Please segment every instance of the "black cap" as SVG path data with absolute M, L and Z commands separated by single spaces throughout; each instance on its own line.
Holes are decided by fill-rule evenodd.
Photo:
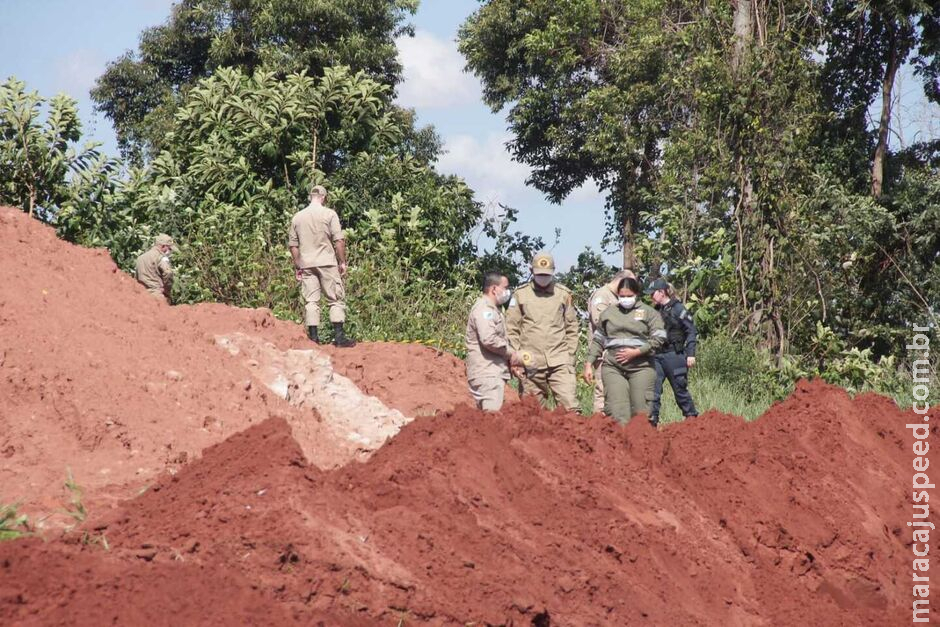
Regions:
M 658 278 L 651 283 L 645 291 L 645 294 L 651 294 L 658 290 L 668 290 L 669 284 L 666 280 L 662 278 Z

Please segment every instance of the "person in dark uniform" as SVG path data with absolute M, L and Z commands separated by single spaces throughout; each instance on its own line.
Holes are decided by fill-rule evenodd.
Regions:
M 673 289 L 665 279 L 660 278 L 654 281 L 645 292 L 651 295 L 656 308 L 662 317 L 667 335 L 666 343 L 655 357 L 656 378 L 653 397 L 650 408 L 650 421 L 654 426 L 658 425 L 664 379 L 668 379 L 673 390 L 676 401 L 685 418 L 690 418 L 698 415 L 691 395 L 688 389 L 688 370 L 694 366 L 697 332 L 691 316 L 685 307 L 675 296 Z

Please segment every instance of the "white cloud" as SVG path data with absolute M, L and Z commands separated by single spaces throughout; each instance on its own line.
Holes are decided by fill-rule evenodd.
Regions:
M 463 71 L 464 62 L 453 41 L 446 41 L 424 31 L 417 31 L 414 37 L 400 37 L 396 42 L 404 72 L 404 80 L 398 90 L 398 103 L 404 107 L 427 108 L 441 108 L 464 104 L 469 101 L 479 102 L 479 84 L 473 77 Z
M 106 63 L 104 56 L 97 51 L 86 49 L 77 49 L 56 60 L 54 68 L 57 90 L 63 91 L 75 98 L 81 99 L 86 96 L 94 84 L 97 77 L 104 71 Z
M 464 178 L 482 199 L 488 198 L 495 195 L 499 196 L 501 201 L 506 202 L 509 197 L 528 190 L 524 183 L 530 172 L 528 167 L 512 160 L 505 145 L 509 138 L 507 135 L 492 133 L 482 138 L 462 134 L 446 138 L 444 147 L 445 153 L 439 159 L 438 164 L 440 172 L 459 175 Z
M 463 134 L 445 138 L 444 153 L 438 160 L 438 169 L 443 173 L 460 175 L 474 189 L 480 201 L 494 200 L 513 206 L 535 201 L 539 204 L 547 203 L 543 194 L 525 183 L 531 172 L 529 167 L 513 160 L 505 145 L 511 137 L 507 134 L 491 133 L 481 138 Z M 603 206 L 603 195 L 592 180 L 574 191 L 562 203 L 569 206 Z

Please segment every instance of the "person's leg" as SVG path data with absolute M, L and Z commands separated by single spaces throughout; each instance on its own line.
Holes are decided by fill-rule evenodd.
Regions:
M 636 364 L 630 371 L 628 375 L 630 402 L 632 410 L 631 416 L 643 413 L 649 415 L 649 409 L 654 393 L 654 387 L 657 375 L 655 369 L 651 363 L 648 362 L 644 364 Z
M 530 370 L 525 380 L 524 390 L 528 394 L 532 394 L 544 406 L 551 390 L 548 380 L 548 369 Z
M 599 413 L 603 412 L 604 406 L 604 388 L 602 376 L 603 364 L 600 362 L 595 370 L 595 382 L 593 394 L 593 413 Z
M 325 266 L 317 269 L 320 276 L 324 294 L 329 304 L 329 316 L 334 330 L 334 345 L 342 347 L 352 347 L 357 343 L 345 335 L 344 325 L 346 308 L 345 303 L 345 290 L 337 266 Z
M 628 381 L 622 371 L 616 367 L 605 365 L 602 374 L 604 379 L 605 399 L 605 405 L 604 410 L 605 414 L 624 424 L 629 421 L 631 414 L 631 404 Z
M 664 355 L 657 355 L 652 359 L 656 376 L 654 383 L 653 394 L 649 411 L 650 421 L 654 426 L 658 425 L 661 405 L 661 398 L 665 376 L 663 365 Z
M 475 400 L 478 408 L 484 411 L 496 411 L 500 410 L 503 404 L 504 396 L 505 382 L 500 379 L 485 379 L 483 380 L 469 382 L 469 386 L 471 393 Z
M 344 323 L 346 315 L 345 295 L 345 291 L 342 279 L 336 266 L 324 266 L 317 269 L 321 281 L 323 293 L 329 305 L 329 318 L 331 323 Z
M 557 404 L 571 411 L 577 411 L 576 378 L 573 365 L 568 364 L 548 369 L 548 379 L 549 385 Z
M 684 417 L 692 417 L 698 415 L 691 395 L 688 389 L 688 371 L 685 355 L 672 353 L 673 357 L 669 360 L 669 369 L 668 376 L 670 384 L 673 390 L 676 402 Z
M 308 270 L 303 273 L 301 280 L 301 289 L 305 304 L 305 326 L 318 328 L 320 320 L 320 312 L 319 303 L 321 292 L 320 278 L 316 273 Z

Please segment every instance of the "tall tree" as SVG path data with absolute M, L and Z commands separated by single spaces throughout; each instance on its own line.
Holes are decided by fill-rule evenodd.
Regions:
M 417 0 L 182 0 L 174 5 L 167 23 L 143 31 L 138 52 L 128 52 L 110 64 L 91 92 L 98 108 L 114 123 L 121 152 L 136 163 L 157 153 L 172 125 L 172 116 L 182 99 L 195 82 L 222 67 L 238 67 L 249 73 L 259 68 L 281 76 L 305 70 L 310 76 L 320 77 L 328 66 L 345 65 L 391 87 L 402 79 L 394 38 L 411 30 L 404 20 L 417 9 Z
M 62 93 L 48 101 L 48 110 L 45 121 L 41 120 L 41 108 L 47 101 L 36 92 L 27 91 L 25 83 L 12 77 L 0 85 L 0 203 L 21 207 L 31 215 L 46 221 L 54 221 L 61 207 L 76 199 L 76 188 L 90 194 L 97 188 L 92 183 L 100 174 L 112 172 L 117 165 L 103 157 L 97 150 L 98 143 L 87 143 L 80 148 L 76 145 L 81 137 L 81 126 L 75 101 Z
M 940 54 L 940 3 L 926 0 L 832 0 L 826 8 L 825 26 L 826 34 L 825 88 L 838 115 L 854 117 L 855 133 L 866 133 L 867 125 L 864 116 L 873 102 L 879 101 L 879 115 L 869 156 L 869 190 L 874 199 L 880 198 L 884 192 L 885 171 L 898 70 L 910 63 L 917 74 L 921 76 L 926 97 L 934 102 L 940 102 Z

